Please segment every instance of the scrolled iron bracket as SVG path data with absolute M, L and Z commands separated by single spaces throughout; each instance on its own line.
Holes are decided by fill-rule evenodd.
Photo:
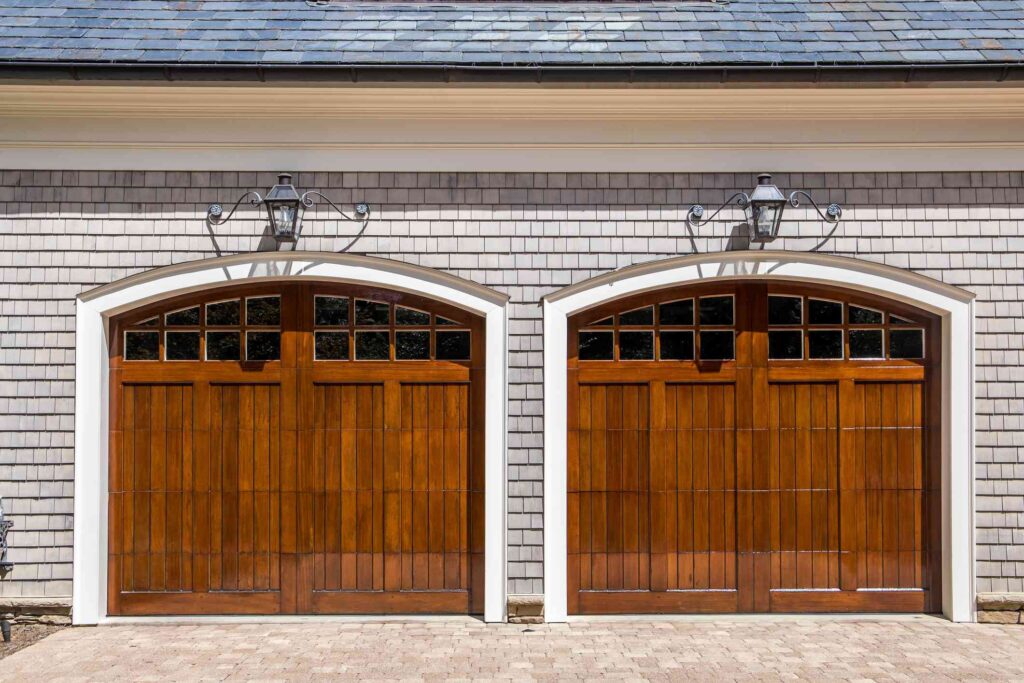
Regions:
M 823 212 L 819 206 L 807 192 L 802 190 L 795 190 L 789 195 L 788 202 L 792 207 L 797 208 L 801 205 L 800 196 L 804 197 L 813 207 L 821 219 L 826 222 L 832 224 L 838 223 L 841 218 L 843 210 L 841 206 L 837 203 L 830 203 Z
M 711 215 L 706 218 L 703 217 L 706 210 L 704 206 L 697 204 L 692 205 L 687 213 L 686 220 L 688 227 L 695 228 L 701 227 L 709 223 L 721 212 L 727 207 L 734 204 L 745 210 L 750 204 L 750 198 L 748 194 L 744 192 L 738 192 L 733 195 L 724 203 L 715 210 Z
M 312 197 L 317 197 L 325 202 L 346 219 L 353 222 L 362 222 L 364 226 L 368 223 L 370 216 L 370 209 L 368 204 L 364 202 L 360 202 L 354 205 L 355 216 L 351 216 L 338 206 L 331 200 L 320 192 L 315 190 L 311 190 L 304 193 L 301 197 L 301 203 L 306 208 L 312 208 L 315 204 Z
M 14 563 L 7 560 L 8 545 L 7 536 L 9 531 L 14 525 L 13 521 L 6 518 L 3 508 L 2 501 L 0 501 L 0 572 L 5 572 L 9 571 L 13 568 Z
M 209 206 L 207 212 L 207 222 L 211 225 L 221 225 L 229 221 L 242 203 L 248 198 L 248 203 L 252 206 L 258 206 L 263 203 L 263 199 L 259 193 L 254 191 L 248 191 L 239 198 L 225 218 L 223 214 L 223 209 L 222 205 L 216 203 Z

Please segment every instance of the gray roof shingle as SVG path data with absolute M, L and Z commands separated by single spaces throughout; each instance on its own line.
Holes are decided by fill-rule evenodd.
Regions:
M 693 66 L 697 65 L 828 66 L 868 64 L 955 64 L 1024 62 L 1024 0 L 912 0 L 814 1 L 804 0 L 609 4 L 568 2 L 468 3 L 350 3 L 297 0 L 0 0 L 0 62 L 39 62 L 181 64 L 323 65 L 580 66 Z

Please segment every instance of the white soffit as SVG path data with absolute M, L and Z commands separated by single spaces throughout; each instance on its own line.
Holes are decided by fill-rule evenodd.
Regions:
M 0 85 L 0 166 L 11 168 L 233 170 L 271 170 L 284 167 L 316 171 L 601 171 L 605 172 L 754 171 L 1017 170 L 1024 147 L 1024 88 L 678 88 L 674 89 L 281 87 L 74 85 Z

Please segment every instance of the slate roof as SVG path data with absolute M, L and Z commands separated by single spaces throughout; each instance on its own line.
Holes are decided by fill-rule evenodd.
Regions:
M 751 1 L 611 4 L 570 2 L 466 3 L 350 3 L 303 0 L 254 1 L 152 0 L 0 0 L 0 62 L 144 63 L 149 64 L 311 65 L 560 66 L 632 66 L 759 65 L 765 66 L 1024 63 L 1024 0 Z

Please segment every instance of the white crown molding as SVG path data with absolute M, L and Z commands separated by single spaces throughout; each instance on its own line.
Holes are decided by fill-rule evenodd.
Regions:
M 971 88 L 703 88 L 699 89 L 659 88 L 457 88 L 305 87 L 167 86 L 131 85 L 0 85 L 0 117 L 166 117 L 258 119 L 436 119 L 457 120 L 483 118 L 540 120 L 551 119 L 617 120 L 622 119 L 715 120 L 774 119 L 983 119 L 1024 117 L 1024 89 L 983 87 Z
M 756 172 L 761 170 L 822 172 L 1019 170 L 1024 144 L 1024 90 L 982 88 L 972 89 L 583 90 L 513 89 L 255 88 L 0 85 L 0 167 L 13 169 L 164 170 L 217 170 L 262 171 L 290 168 L 306 171 L 596 172 Z

